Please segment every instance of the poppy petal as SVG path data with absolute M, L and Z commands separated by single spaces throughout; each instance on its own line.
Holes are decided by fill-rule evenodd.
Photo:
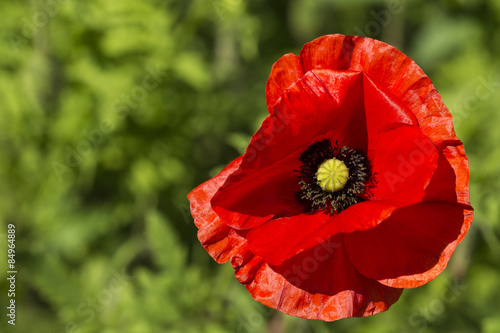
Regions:
M 460 203 L 466 205 L 470 205 L 468 186 L 469 178 L 469 170 L 468 161 L 465 155 L 463 144 L 458 139 L 444 142 L 445 143 L 438 143 L 438 148 L 441 150 L 438 162 L 438 167 L 432 180 L 426 190 L 426 195 L 424 201 L 444 201 L 452 203 Z
M 229 175 L 237 169 L 241 162 L 241 156 L 232 162 L 216 176 L 208 181 L 198 186 L 189 193 L 188 198 L 190 200 L 191 212 L 198 230 L 198 238 L 201 244 L 214 259 L 220 263 L 224 263 L 232 256 L 240 252 L 240 247 L 247 241 L 232 229 L 224 224 L 223 222 L 212 209 L 210 203 L 211 198 L 218 189 L 225 181 Z
M 414 114 L 403 104 L 399 101 L 391 94 L 380 87 L 366 75 L 363 73 L 364 106 L 365 104 L 366 119 L 368 135 L 369 141 L 370 139 L 369 150 L 373 149 L 379 134 L 387 129 L 388 125 L 401 124 L 405 124 L 418 126 L 417 120 Z
M 251 230 L 246 237 L 253 252 L 263 257 L 267 262 L 278 265 L 284 260 L 313 246 L 338 233 L 374 228 L 391 214 L 396 208 L 421 201 L 425 194 L 425 189 L 436 169 L 438 153 L 431 141 L 424 136 L 419 128 L 415 126 L 401 125 L 395 129 L 384 132 L 378 142 L 379 147 L 374 160 L 374 171 L 377 176 L 378 184 L 373 193 L 376 199 L 355 204 L 339 214 L 332 217 L 322 213 L 314 214 L 305 214 L 273 220 Z M 420 145 L 427 149 L 424 154 Z M 420 153 L 416 159 L 414 151 Z M 274 250 L 280 247 L 280 251 Z
M 452 122 L 452 117 L 448 109 L 444 104 L 441 97 L 428 77 L 414 61 L 392 46 L 377 40 L 355 36 L 345 36 L 339 34 L 322 36 L 304 45 L 300 55 L 304 72 L 319 68 L 324 69 L 357 71 L 365 73 L 377 86 L 382 87 L 414 113 L 420 126 L 426 135 L 430 137 L 433 142 L 449 139 L 456 139 Z
M 229 174 L 237 168 L 242 158 L 238 158 L 211 180 L 199 186 L 189 194 L 196 225 L 206 234 L 215 233 L 218 237 L 199 238 L 203 245 L 215 260 L 222 263 L 230 259 L 238 280 L 245 285 L 254 298 L 264 304 L 288 314 L 305 318 L 331 321 L 346 317 L 367 316 L 387 310 L 401 296 L 402 290 L 385 286 L 374 280 L 367 279 L 354 270 L 340 244 L 342 238 L 333 238 L 313 249 L 279 267 L 271 267 L 259 256 L 254 255 L 246 245 L 245 239 L 223 224 L 210 208 L 209 199 Z M 311 259 L 325 262 L 331 269 L 329 274 L 335 282 L 332 286 L 324 283 L 318 285 L 317 281 L 324 277 L 325 272 L 315 272 L 308 281 L 300 282 L 295 275 L 295 261 L 304 266 L 308 274 L 312 273 L 309 267 Z M 340 274 L 332 275 L 341 269 L 346 272 L 345 279 Z
M 323 242 L 339 233 L 352 232 L 358 230 L 365 230 L 376 226 L 390 215 L 399 206 L 394 202 L 379 200 L 375 201 L 365 201 L 352 206 L 338 214 L 333 216 L 321 213 L 315 214 L 305 214 L 271 220 L 261 226 L 251 229 L 247 235 L 248 244 L 252 252 L 262 257 L 269 263 L 273 265 L 279 265 L 284 261 Z M 281 250 L 276 251 L 277 247 Z
M 448 109 L 444 104 L 441 97 L 429 78 L 415 62 L 394 47 L 379 41 L 367 38 L 360 38 L 355 41 L 356 46 L 351 52 L 349 70 L 358 70 L 362 71 L 379 86 L 383 86 L 390 93 L 403 103 L 414 113 L 423 132 L 434 142 L 450 139 L 457 139 L 453 128 L 452 117 Z M 387 64 L 391 66 L 388 71 Z
M 379 137 L 373 158 L 373 171 L 377 184 L 373 190 L 373 198 L 378 199 L 395 200 L 407 204 L 415 203 L 421 201 L 425 195 L 425 190 L 431 179 L 437 167 L 439 154 L 438 151 L 430 139 L 424 135 L 420 128 L 416 126 L 400 125 L 383 133 Z
M 270 116 L 263 123 L 260 130 L 253 136 L 242 163 L 242 168 L 258 168 L 272 164 L 298 150 L 302 151 L 320 138 L 340 136 L 343 144 L 359 149 L 361 145 L 366 145 L 366 135 L 359 132 L 366 132 L 366 126 L 363 99 L 363 82 L 361 73 L 314 70 L 307 73 L 286 90 Z M 362 134 L 363 140 L 357 139 Z M 351 131 L 346 131 L 347 127 Z
M 323 36 L 305 44 L 300 53 L 300 57 L 302 61 L 302 67 L 305 72 L 315 69 L 350 70 L 351 55 L 358 41 L 363 39 L 361 37 L 351 36 L 345 36 L 336 34 Z
M 469 194 L 468 189 L 469 173 L 468 161 L 465 155 L 462 143 L 458 139 L 445 142 L 447 143 L 438 144 L 438 148 L 442 149 L 438 162 L 438 167 L 430 183 L 426 189 L 426 195 L 423 202 L 443 202 L 462 205 L 466 210 L 465 217 L 462 225 L 460 234 L 457 239 L 455 246 L 460 243 L 469 229 L 473 219 L 473 209 L 470 205 Z M 450 254 L 453 252 L 454 246 Z
M 275 216 L 288 216 L 299 213 L 295 196 L 299 189 L 297 182 L 298 170 L 300 166 L 299 155 L 310 145 L 327 137 L 336 137 L 340 144 L 355 147 L 366 147 L 366 126 L 364 120 L 363 100 L 355 98 L 356 94 L 362 94 L 362 78 L 359 74 L 347 73 L 333 73 L 309 72 L 289 88 L 276 106 L 274 113 L 267 117 L 259 131 L 254 135 L 238 170 L 233 173 L 213 197 L 212 204 L 217 214 L 230 226 L 236 229 L 247 229 L 260 225 Z M 323 80 L 336 80 L 340 83 L 334 86 L 339 91 L 330 91 Z M 356 129 L 348 136 L 344 129 L 349 127 Z
M 238 169 L 215 195 L 212 200 L 212 205 L 215 211 L 227 225 L 239 229 L 247 229 L 263 223 L 277 214 L 283 214 L 287 215 L 295 213 L 297 204 L 295 195 L 299 189 L 297 182 L 297 174 L 294 170 L 299 168 L 299 152 L 298 152 L 266 168 L 260 169 Z
M 254 272 L 254 276 L 251 280 L 246 276 L 247 288 L 255 299 L 264 304 L 290 315 L 311 319 L 317 319 L 331 321 L 347 317 L 360 317 L 372 315 L 387 310 L 400 296 L 403 290 L 385 286 L 376 281 L 365 277 L 356 271 L 345 251 L 342 235 L 338 235 L 331 240 L 329 244 L 321 244 L 298 255 L 278 266 L 272 266 L 257 259 L 249 262 L 252 268 L 248 270 Z
M 344 235 L 347 252 L 353 264 L 359 272 L 388 286 L 399 288 L 411 288 L 420 286 L 433 279 L 444 270 L 458 242 L 458 238 L 462 231 L 462 223 L 470 214 L 470 210 L 462 205 L 455 205 L 443 203 L 419 203 L 419 204 L 398 209 L 387 219 L 376 228 Z
M 271 114 L 274 107 L 285 90 L 301 77 L 304 73 L 301 66 L 300 57 L 294 54 L 289 53 L 282 56 L 272 67 L 270 75 L 266 85 L 266 99 L 269 112 Z
M 358 47 L 352 52 L 350 70 L 361 70 L 378 85 L 383 87 L 398 100 L 414 113 L 423 132 L 434 142 L 452 138 L 456 138 L 453 128 L 452 117 L 449 111 L 443 102 L 441 97 L 430 80 L 416 63 L 397 49 L 381 42 L 365 38 L 359 41 Z M 387 63 L 391 63 L 391 70 L 387 70 Z

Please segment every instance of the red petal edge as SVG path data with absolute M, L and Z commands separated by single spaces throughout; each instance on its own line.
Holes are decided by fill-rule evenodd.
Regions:
M 198 238 L 201 244 L 217 263 L 223 263 L 241 251 L 241 247 L 246 244 L 246 239 L 238 234 L 235 230 L 225 225 L 215 212 L 212 209 L 210 202 L 213 196 L 224 183 L 228 176 L 232 173 L 239 167 L 242 158 L 240 157 L 232 162 L 216 176 L 195 188 L 188 195 L 191 208 L 191 213 L 194 219 L 195 224 L 198 229 Z
M 273 66 L 267 85 L 268 107 L 270 111 L 287 88 L 299 78 L 299 73 L 305 73 L 314 69 L 327 69 L 343 71 L 356 71 L 365 73 L 368 77 L 380 87 L 384 87 L 388 93 L 404 103 L 407 107 L 415 113 L 420 126 L 429 137 L 435 142 L 452 138 L 456 139 L 453 127 L 451 115 L 431 81 L 414 61 L 392 46 L 377 40 L 355 36 L 347 36 L 334 34 L 320 37 L 304 45 L 300 53 L 300 62 L 298 57 L 292 54 L 287 54 L 280 58 Z M 283 85 L 278 87 L 277 82 Z
M 340 235 L 304 252 L 279 266 L 270 266 L 259 256 L 255 255 L 249 250 L 246 239 L 235 230 L 225 225 L 212 209 L 210 202 L 213 195 L 224 183 L 228 176 L 238 168 L 241 162 L 241 156 L 230 164 L 215 177 L 194 189 L 188 196 L 191 203 L 191 211 L 195 221 L 195 225 L 199 228 L 198 237 L 201 243 L 210 255 L 220 264 L 229 260 L 235 270 L 235 275 L 240 283 L 245 284 L 253 298 L 265 305 L 291 315 L 304 318 L 331 321 L 347 317 L 359 317 L 372 315 L 387 310 L 401 295 L 402 289 L 387 287 L 375 280 L 364 277 L 355 270 L 344 250 L 342 236 Z M 312 260 L 327 262 L 328 269 L 338 271 L 340 265 L 346 274 L 333 274 L 333 284 L 318 285 L 316 281 L 322 280 L 324 272 L 320 266 L 312 270 L 306 266 L 308 277 L 290 275 L 289 271 L 294 272 L 295 265 L 307 265 Z
M 266 85 L 266 99 L 269 113 L 271 113 L 284 91 L 302 76 L 304 73 L 301 66 L 299 57 L 293 54 L 284 54 L 273 66 L 269 78 Z
M 388 286 L 399 288 L 411 288 L 420 286 L 433 279 L 443 271 L 455 248 L 462 230 L 463 221 L 472 217 L 470 210 L 462 205 L 443 203 L 421 203 L 415 205 L 399 209 L 377 227 L 370 230 L 346 234 L 346 247 L 350 258 L 357 269 L 365 276 L 375 279 Z
M 329 241 L 303 252 L 279 266 L 272 266 L 262 261 L 257 261 L 258 269 L 253 267 L 254 263 L 250 260 L 249 264 L 255 273 L 254 278 L 247 284 L 247 288 L 255 299 L 264 304 L 290 315 L 311 319 L 330 321 L 348 317 L 364 317 L 385 311 L 398 300 L 403 290 L 385 286 L 375 280 L 367 278 L 360 274 L 351 263 L 343 245 L 343 235 L 338 235 Z

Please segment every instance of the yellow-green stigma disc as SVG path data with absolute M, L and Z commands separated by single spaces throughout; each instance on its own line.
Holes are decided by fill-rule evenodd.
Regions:
M 333 158 L 324 161 L 319 167 L 316 174 L 317 181 L 319 186 L 325 191 L 331 192 L 335 192 L 341 190 L 346 184 L 349 177 L 349 170 L 343 161 Z

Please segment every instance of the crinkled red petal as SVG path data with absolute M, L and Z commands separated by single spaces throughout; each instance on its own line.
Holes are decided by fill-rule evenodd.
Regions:
M 346 249 L 353 264 L 357 270 L 367 277 L 378 280 L 385 285 L 398 288 L 411 288 L 420 286 L 435 278 L 444 269 L 454 250 L 461 232 L 463 221 L 471 214 L 470 210 L 462 205 L 443 203 L 420 203 L 415 205 L 398 209 L 386 220 L 381 223 L 377 228 L 345 235 Z
M 364 104 L 366 116 L 366 119 L 370 150 L 376 145 L 375 139 L 376 141 L 378 138 L 378 134 L 396 125 L 405 124 L 418 126 L 418 122 L 415 116 L 406 106 L 384 90 L 383 87 L 380 87 L 366 75 L 363 73 L 363 82 Z
M 469 178 L 469 170 L 468 161 L 465 155 L 463 144 L 457 139 L 450 140 L 438 142 L 437 146 L 440 152 L 440 156 L 438 162 L 438 166 L 435 175 L 426 190 L 426 194 L 425 201 L 444 201 L 452 203 L 460 203 L 466 205 L 470 205 L 468 188 Z
M 238 270 L 245 269 L 245 273 L 251 271 L 254 275 L 253 279 L 248 279 L 248 274 L 244 274 L 247 288 L 255 299 L 264 304 L 290 315 L 311 319 L 317 319 L 331 321 L 347 317 L 360 317 L 372 315 L 387 310 L 401 295 L 402 289 L 388 287 L 372 279 L 367 278 L 358 272 L 352 264 L 345 250 L 342 235 L 338 235 L 328 241 L 303 252 L 278 266 L 271 266 L 257 256 L 246 264 L 252 267 L 240 266 Z
M 437 167 L 439 154 L 438 151 L 430 139 L 424 135 L 420 128 L 416 126 L 401 125 L 393 129 L 387 131 L 380 135 L 372 159 L 371 158 L 374 176 L 376 180 L 376 185 L 372 191 L 373 196 L 370 200 L 380 199 L 387 200 L 394 200 L 401 203 L 410 204 L 420 202 L 424 197 L 426 193 L 426 187 L 430 182 Z
M 467 161 L 464 157 L 463 147 L 459 141 L 455 141 L 456 147 L 450 142 L 444 143 L 445 147 L 440 154 L 437 168 L 432 179 L 426 189 L 426 194 L 422 204 L 426 207 L 434 207 L 433 217 L 427 213 L 416 212 L 421 219 L 418 223 L 413 223 L 414 229 L 410 235 L 406 234 L 403 226 L 401 230 L 402 237 L 416 239 L 423 244 L 443 242 L 440 247 L 436 245 L 432 247 L 427 245 L 429 250 L 434 249 L 431 253 L 422 252 L 419 260 L 407 255 L 408 264 L 400 263 L 401 274 L 388 278 L 381 278 L 380 282 L 389 286 L 405 288 L 417 287 L 435 278 L 446 266 L 457 245 L 461 242 L 469 228 L 473 218 L 473 211 L 471 206 L 462 202 L 468 202 L 468 172 L 464 173 L 463 168 L 468 169 Z M 382 231 L 388 228 L 398 226 L 392 215 L 388 225 L 385 220 L 377 229 L 381 228 Z M 353 256 L 352 261 L 361 271 L 365 272 L 369 269 L 364 267 L 364 262 L 357 262 Z M 416 264 L 414 272 L 410 272 L 407 267 L 412 264 Z M 360 233 L 364 238 L 376 230 Z M 449 211 L 449 215 L 439 218 L 439 214 L 444 214 Z M 395 216 L 401 216 L 402 213 L 395 212 Z M 370 244 L 360 239 L 359 243 Z M 372 251 L 372 255 L 376 255 L 378 251 Z M 424 259 L 427 266 L 421 265 Z M 414 255 L 419 253 L 416 247 Z M 406 220 L 400 222 L 406 225 Z M 379 241 L 374 237 L 373 242 Z M 387 246 L 393 246 L 389 242 Z
M 300 255 L 278 267 L 271 267 L 260 257 L 250 251 L 245 238 L 231 228 L 226 226 L 211 208 L 210 199 L 230 174 L 238 168 L 242 158 L 238 158 L 215 177 L 194 189 L 188 196 L 191 203 L 192 213 L 199 231 L 198 235 L 201 243 L 213 258 L 220 263 L 230 260 L 238 280 L 245 285 L 255 299 L 264 304 L 288 314 L 305 318 L 331 321 L 346 317 L 367 316 L 387 310 L 401 295 L 402 289 L 387 287 L 374 280 L 365 278 L 354 269 L 343 249 L 341 237 L 333 238 Z M 304 281 L 299 279 L 305 277 L 301 271 L 297 276 L 296 265 L 306 272 L 307 277 Z M 319 263 L 330 267 L 329 272 L 319 268 Z M 329 278 L 325 279 L 327 273 Z
M 453 129 L 452 117 L 448 109 L 444 104 L 441 97 L 430 80 L 416 63 L 394 47 L 373 39 L 353 36 L 329 35 L 319 38 L 305 45 L 300 55 L 302 61 L 301 68 L 304 72 L 318 68 L 327 68 L 335 70 L 361 71 L 378 87 L 414 113 L 419 125 L 427 136 L 444 150 L 446 146 L 455 147 L 460 147 L 458 152 L 451 155 L 446 154 L 447 158 L 458 154 L 461 158 L 453 158 L 449 160 L 457 174 L 457 191 L 463 194 L 459 196 L 459 202 L 469 205 L 468 184 L 468 178 L 469 170 L 466 157 L 463 153 L 463 148 Z
M 277 81 L 276 74 L 285 71 L 290 71 L 294 73 L 307 72 L 316 69 L 323 69 L 355 71 L 363 72 L 375 85 L 383 89 L 385 93 L 414 113 L 419 125 L 427 136 L 435 143 L 439 141 L 457 139 L 453 129 L 452 116 L 430 80 L 416 63 L 394 47 L 377 40 L 355 36 L 345 36 L 336 34 L 323 36 L 305 44 L 300 54 L 300 65 L 296 59 L 292 62 L 278 61 L 273 68 L 269 80 L 271 82 Z M 287 87 L 272 91 L 274 95 L 278 95 L 280 91 L 286 91 Z M 280 98 L 275 96 L 274 101 Z
M 438 146 L 441 151 L 438 167 L 433 178 L 428 186 L 426 190 L 425 202 L 446 202 L 456 204 L 461 204 L 467 207 L 468 211 L 464 218 L 460 234 L 457 240 L 453 243 L 450 254 L 450 257 L 456 245 L 461 242 L 471 225 L 473 218 L 473 208 L 470 206 L 468 184 L 469 180 L 469 170 L 468 161 L 465 155 L 464 148 L 460 141 L 457 139 L 439 143 Z
M 292 85 L 296 81 L 304 74 L 300 62 L 300 57 L 293 54 L 285 54 L 273 65 L 269 79 L 266 85 L 266 99 L 269 113 L 272 113 L 274 107 L 286 89 Z
M 216 176 L 208 181 L 198 186 L 189 193 L 188 198 L 190 200 L 191 212 L 198 230 L 198 238 L 201 244 L 214 259 L 220 263 L 226 262 L 231 257 L 239 253 L 242 247 L 246 242 L 245 238 L 240 235 L 234 230 L 226 225 L 211 208 L 210 200 L 231 173 L 237 169 L 241 162 L 241 156 L 232 162 Z
M 304 45 L 300 53 L 301 63 L 301 69 L 305 72 L 315 69 L 351 70 L 351 57 L 352 51 L 356 48 L 356 44 L 364 38 L 353 36 L 345 36 L 337 34 L 335 35 L 327 35 L 316 39 Z
M 273 265 L 279 265 L 284 261 L 319 244 L 340 233 L 364 230 L 375 227 L 392 213 L 398 206 L 396 202 L 378 200 L 361 202 L 343 211 L 339 215 L 330 216 L 324 213 L 310 214 L 305 214 L 271 220 L 260 226 L 251 229 L 247 235 L 248 244 L 251 251 L 262 257 L 269 263 Z

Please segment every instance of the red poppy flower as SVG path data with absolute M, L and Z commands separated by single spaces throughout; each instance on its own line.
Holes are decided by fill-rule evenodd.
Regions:
M 418 287 L 435 278 L 445 267 L 456 247 L 469 228 L 473 215 L 469 200 L 468 183 L 469 171 L 463 145 L 454 132 L 451 115 L 430 80 L 414 62 L 392 46 L 369 38 L 337 35 L 326 35 L 306 44 L 298 56 L 287 53 L 274 64 L 266 88 L 269 115 L 252 139 L 244 155 L 236 159 L 214 178 L 197 187 L 188 196 L 201 244 L 218 263 L 230 260 L 238 279 L 259 302 L 293 316 L 330 321 L 345 317 L 366 316 L 387 310 L 400 296 L 404 288 Z

